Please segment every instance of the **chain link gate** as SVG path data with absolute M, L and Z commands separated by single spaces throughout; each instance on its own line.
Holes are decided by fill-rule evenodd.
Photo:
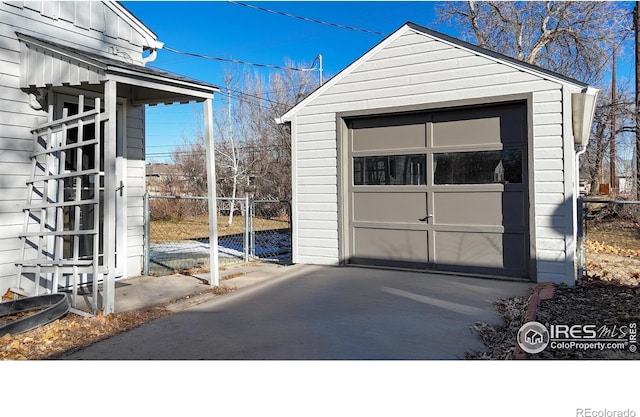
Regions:
M 148 275 L 164 275 L 176 273 L 191 273 L 206 272 L 210 270 L 209 218 L 207 197 L 177 196 L 147 196 L 145 200 L 145 262 L 143 274 Z M 287 264 L 291 262 L 291 211 L 289 202 L 276 200 L 255 200 L 251 201 L 247 198 L 234 198 L 218 197 L 217 201 L 218 257 L 220 267 L 255 260 Z
M 249 247 L 250 256 L 254 259 L 265 261 L 287 264 L 291 264 L 292 246 L 291 207 L 290 202 L 282 200 L 254 200 L 250 202 Z

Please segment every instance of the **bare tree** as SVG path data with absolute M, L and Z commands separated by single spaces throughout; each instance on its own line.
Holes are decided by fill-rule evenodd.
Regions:
M 613 48 L 631 35 L 631 13 L 626 4 L 615 2 L 583 1 L 524 1 L 520 2 L 506 1 L 490 1 L 482 2 L 471 1 L 467 2 L 445 2 L 436 9 L 440 19 L 454 24 L 459 28 L 466 39 L 483 47 L 515 58 L 530 64 L 534 64 L 589 83 L 598 82 L 601 78 L 603 70 Z
M 617 86 L 615 100 L 612 100 L 611 90 L 606 90 L 599 94 L 590 138 L 590 142 L 584 155 L 581 159 L 581 171 L 586 174 L 586 178 L 590 185 L 591 192 L 598 192 L 601 181 L 608 176 L 604 175 L 604 171 L 608 168 L 605 163 L 608 159 L 612 135 L 617 137 L 616 143 L 619 150 L 616 165 L 622 166 L 627 165 L 621 158 L 633 148 L 629 134 L 635 130 L 634 99 L 628 83 Z M 616 125 L 614 135 L 611 134 L 612 126 L 611 116 L 615 117 Z M 611 184 L 612 188 L 617 185 Z
M 272 73 L 266 78 L 257 72 L 242 72 L 237 67 L 226 71 L 224 87 L 220 95 L 223 104 L 213 113 L 216 131 L 215 155 L 216 161 L 217 195 L 234 197 L 246 195 L 252 198 L 291 200 L 291 137 L 289 127 L 277 124 L 275 120 L 311 93 L 318 85 L 318 74 L 307 68 L 303 70 L 291 70 Z M 195 131 L 192 141 L 185 139 L 183 144 L 175 148 L 172 159 L 177 171 L 176 175 L 184 179 L 190 192 L 197 195 L 204 195 L 207 189 L 205 156 L 206 142 L 202 131 Z M 235 206 L 232 202 L 229 206 L 229 223 L 232 223 Z M 286 61 L 286 66 L 290 68 L 305 68 L 305 64 L 297 65 Z
M 232 194 L 234 183 L 238 189 L 238 193 L 243 193 L 255 198 L 262 198 L 287 200 L 291 199 L 291 135 L 288 127 L 277 124 L 275 120 L 313 91 L 318 86 L 317 75 L 310 71 L 289 70 L 273 73 L 266 78 L 255 72 L 245 72 L 235 71 L 227 83 L 227 91 L 223 91 L 231 101 L 216 116 L 219 135 L 223 142 L 219 148 L 221 157 L 226 158 L 226 171 L 220 175 L 228 180 L 221 187 L 222 192 Z M 230 148 L 234 142 L 237 171 L 229 163 L 234 157 L 234 151 Z M 294 63 L 286 62 L 287 67 L 295 67 Z M 229 135 L 232 131 L 234 140 L 230 142 Z M 229 112 L 233 112 L 233 117 L 229 119 Z M 232 179 L 237 177 L 237 183 Z
M 180 188 L 183 193 L 198 196 L 206 195 L 207 191 L 207 176 L 206 161 L 204 157 L 206 153 L 206 143 L 204 135 L 202 131 L 196 131 L 194 139 L 190 140 L 184 133 L 182 139 L 182 144 L 175 147 L 172 153 L 172 160 L 174 167 L 172 170 L 171 180 L 175 182 L 178 178 L 182 184 Z
M 247 116 L 246 120 L 251 122 L 250 128 L 253 151 L 260 153 L 259 163 L 252 168 L 252 192 L 260 198 L 266 198 L 286 200 L 291 200 L 291 134 L 288 126 L 276 124 L 275 120 L 308 95 L 318 86 L 317 75 L 309 71 L 287 71 L 274 73 L 266 80 L 266 84 L 256 76 L 246 78 L 244 90 L 253 100 L 243 100 L 243 110 Z M 292 67 L 292 62 L 286 65 Z
M 238 148 L 240 140 L 236 139 L 236 135 L 244 133 L 243 124 L 238 120 L 234 120 L 234 114 L 238 113 L 234 108 L 231 98 L 231 92 L 234 88 L 234 76 L 232 70 L 227 70 L 225 74 L 225 84 L 227 95 L 227 99 L 226 118 L 217 118 L 217 125 L 220 135 L 219 146 L 217 147 L 218 165 L 225 170 L 223 179 L 231 180 L 231 193 L 229 203 L 228 225 L 232 225 L 236 202 L 238 183 L 241 176 L 246 174 L 248 166 L 244 165 L 241 171 L 242 156 Z
M 466 2 L 447 2 L 436 8 L 441 21 L 453 23 L 467 40 L 480 46 L 547 69 L 593 84 L 601 83 L 603 73 L 609 69 L 608 63 L 614 50 L 624 54 L 624 41 L 632 35 L 632 12 L 628 4 L 616 2 L 578 1 L 489 1 L 483 2 L 470 1 Z M 604 161 L 608 156 L 608 151 L 611 140 L 611 116 L 615 113 L 617 130 L 624 133 L 635 125 L 628 89 L 616 93 L 616 99 L 612 100 L 610 91 L 600 94 L 592 128 L 591 142 L 581 162 L 582 173 L 586 173 L 593 191 L 598 191 Z

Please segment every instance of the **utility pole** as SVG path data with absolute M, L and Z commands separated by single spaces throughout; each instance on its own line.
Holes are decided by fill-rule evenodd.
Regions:
M 611 121 L 611 129 L 610 152 L 610 189 L 612 190 L 616 189 L 616 114 L 617 110 L 616 77 L 616 50 L 614 46 L 613 54 L 612 69 L 612 82 Z
M 635 45 L 635 113 L 636 125 L 635 123 L 636 131 L 635 153 L 636 167 L 636 179 L 635 183 L 636 187 L 636 199 L 640 201 L 640 121 L 640 116 L 639 112 L 640 108 L 640 62 L 639 58 L 640 52 L 640 38 L 639 34 L 640 30 L 640 17 L 639 8 L 640 2 L 636 1 L 636 5 L 634 9 L 634 23 Z

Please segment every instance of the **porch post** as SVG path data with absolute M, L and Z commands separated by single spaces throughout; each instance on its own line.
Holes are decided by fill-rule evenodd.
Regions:
M 215 158 L 214 149 L 213 120 L 212 97 L 203 102 L 204 108 L 205 138 L 206 140 L 206 159 L 207 173 L 208 195 L 209 229 L 210 251 L 210 286 L 219 286 L 218 238 L 217 225 L 217 209 L 216 186 Z
M 104 208 L 103 231 L 103 265 L 107 269 L 103 284 L 103 314 L 106 315 L 115 312 L 115 277 L 116 261 L 115 257 L 116 249 L 116 201 L 115 197 L 116 189 L 116 153 L 117 131 L 116 123 L 117 97 L 116 80 L 107 80 L 105 86 L 105 112 L 108 119 L 105 126 L 104 147 L 104 196 L 103 200 Z

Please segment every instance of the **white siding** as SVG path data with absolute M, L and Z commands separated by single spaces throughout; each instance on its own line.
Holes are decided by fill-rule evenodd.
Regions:
M 1 30 L 0 35 L 7 36 L 8 32 L 12 36 L 16 31 L 91 52 L 110 55 L 113 59 L 132 60 L 141 64 L 142 56 L 142 46 L 148 46 L 149 40 L 138 28 L 132 26 L 131 22 L 123 16 L 119 16 L 113 8 L 99 1 L 27 1 L 23 2 L 0 2 Z M 46 3 L 46 7 L 41 6 Z
M 22 208 L 25 204 L 27 191 L 25 182 L 30 173 L 30 154 L 33 149 L 33 141 L 30 130 L 39 123 L 46 121 L 46 114 L 41 111 L 36 111 L 29 106 L 28 95 L 22 92 L 19 87 L 20 64 L 19 43 L 13 29 L 8 26 L 9 18 L 2 8 L 8 6 L 0 4 L 0 66 L 0 230 L 0 294 L 4 294 L 8 288 L 15 284 L 17 270 L 15 264 L 19 257 L 21 243 L 17 235 L 22 231 L 23 217 Z
M 568 282 L 568 278 L 574 279 L 563 274 L 566 270 L 567 254 L 565 250 L 568 236 L 572 234 L 572 219 L 567 217 L 565 208 L 568 198 L 565 194 L 564 179 L 565 175 L 564 146 L 564 136 L 562 89 L 534 93 L 534 173 L 535 181 L 536 257 L 537 281 Z
M 567 218 L 567 198 L 565 186 L 565 162 L 562 84 L 449 44 L 425 36 L 410 30 L 368 57 L 309 102 L 293 116 L 295 172 L 294 186 L 296 255 L 294 261 L 300 263 L 334 264 L 339 263 L 338 211 L 337 198 L 336 113 L 359 111 L 379 112 L 383 109 L 415 105 L 435 107 L 460 100 L 488 100 L 492 97 L 533 93 L 533 147 L 534 163 L 533 170 L 536 194 L 534 210 L 536 239 L 538 280 L 557 280 L 566 270 L 566 239 L 572 232 L 571 219 Z M 323 228 L 326 232 L 318 233 L 318 228 Z
M 145 114 L 144 107 L 129 108 L 127 120 L 127 236 L 127 276 L 135 276 L 140 275 L 143 267 L 144 231 L 143 199 L 145 188 L 144 121 Z
M 108 55 L 115 59 L 140 62 L 142 57 L 142 47 L 148 40 L 136 27 L 129 25 L 130 19 L 115 13 L 113 6 L 105 5 L 101 2 L 46 2 L 0 2 L 0 295 L 15 283 L 17 269 L 14 263 L 19 259 L 21 243 L 17 236 L 22 229 L 23 217 L 22 208 L 25 204 L 27 190 L 25 182 L 30 173 L 30 162 L 29 155 L 33 149 L 31 129 L 46 121 L 46 112 L 32 109 L 28 96 L 20 88 L 20 44 L 15 32 L 19 32 L 91 52 Z M 144 186 L 144 109 L 134 107 L 128 114 L 128 153 L 131 158 L 127 166 L 131 170 L 128 174 L 128 241 L 129 274 L 138 275 L 141 268 L 142 238 L 141 211 Z

